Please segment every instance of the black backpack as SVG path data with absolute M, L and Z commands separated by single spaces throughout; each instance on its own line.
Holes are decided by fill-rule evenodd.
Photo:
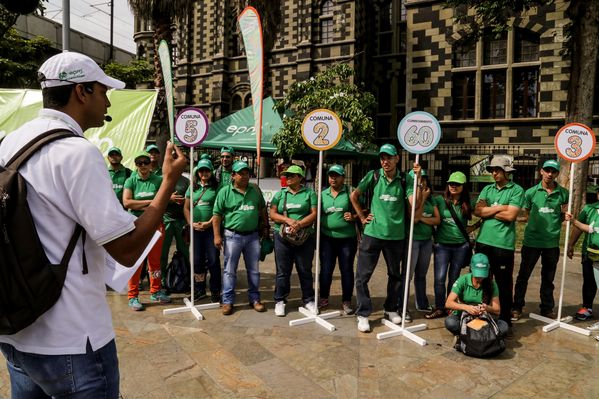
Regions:
M 44 145 L 56 140 L 69 137 L 82 137 L 63 129 L 56 129 L 44 133 L 28 143 L 12 157 L 4 167 L 0 166 L 0 331 L 0 336 L 13 334 L 29 326 L 54 305 L 60 296 L 66 275 L 68 264 L 80 235 L 85 239 L 85 235 L 81 226 L 77 224 L 60 264 L 50 264 L 36 230 L 27 201 L 27 187 L 25 181 L 18 171 L 19 167 Z M 83 274 L 88 273 L 84 255 Z
M 499 329 L 494 319 L 489 315 L 485 313 L 477 316 L 471 315 L 466 312 L 462 312 L 461 321 L 461 326 L 459 338 L 459 343 L 458 347 L 461 352 L 468 356 L 483 358 L 496 356 L 505 350 L 505 342 L 499 333 Z M 479 319 L 485 321 L 486 325 L 477 330 L 466 325 L 474 319 Z
M 167 270 L 166 282 L 168 290 L 173 293 L 186 293 L 190 288 L 190 268 L 182 253 L 175 251 L 171 261 L 168 265 Z

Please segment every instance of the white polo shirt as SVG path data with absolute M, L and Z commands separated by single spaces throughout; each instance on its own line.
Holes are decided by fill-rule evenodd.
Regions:
M 77 222 L 86 230 L 85 252 L 89 273 L 82 274 L 82 242 L 80 238 L 70 260 L 62 293 L 57 303 L 30 326 L 13 335 L 0 335 L 0 342 L 9 343 L 20 351 L 48 355 L 85 353 L 88 338 L 95 351 L 114 339 L 111 313 L 105 297 L 106 293 L 104 281 L 105 255 L 103 245 L 133 230 L 135 217 L 123 209 L 113 192 L 110 178 L 102 156 L 98 149 L 86 139 L 72 137 L 52 142 L 33 155 L 19 170 L 27 183 L 28 203 L 43 247 L 50 262 L 56 265 L 60 262 Z M 0 164 L 5 165 L 20 148 L 35 137 L 51 129 L 64 128 L 82 136 L 82 129 L 68 114 L 44 108 L 35 120 L 27 123 L 6 137 L 0 146 Z

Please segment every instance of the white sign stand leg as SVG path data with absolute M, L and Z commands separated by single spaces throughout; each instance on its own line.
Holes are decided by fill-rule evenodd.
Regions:
M 334 325 L 326 321 L 326 319 L 340 316 L 340 311 L 333 311 L 318 315 L 319 295 L 320 249 L 320 230 L 322 181 L 323 153 L 325 151 L 319 151 L 318 180 L 318 186 L 317 193 L 318 197 L 317 210 L 316 250 L 315 257 L 315 305 L 316 313 L 314 314 L 304 307 L 299 307 L 298 311 L 307 317 L 301 318 L 303 319 L 292 320 L 288 323 L 291 327 L 314 322 L 331 332 L 337 328 Z
M 402 335 L 422 346 L 427 344 L 426 340 L 412 333 L 412 332 L 424 330 L 427 328 L 427 324 L 420 324 L 405 328 L 405 320 L 408 298 L 410 280 L 410 273 L 412 254 L 412 250 L 414 222 L 416 207 L 416 196 L 419 177 L 415 176 L 413 183 L 413 198 L 411 208 L 410 228 L 408 246 L 408 250 L 405 271 L 403 304 L 402 313 L 402 323 L 400 327 L 383 318 L 382 322 L 385 326 L 389 327 L 392 331 L 377 334 L 377 339 L 381 340 L 395 336 Z M 419 164 L 419 154 L 416 154 L 416 158 L 415 162 Z
M 566 228 L 566 233 L 564 245 L 562 275 L 557 319 L 555 320 L 536 314 L 530 312 L 529 316 L 534 319 L 535 319 L 548 324 L 542 328 L 543 332 L 549 332 L 558 328 L 563 328 L 570 331 L 584 335 L 590 336 L 591 331 L 567 324 L 561 317 L 562 315 L 562 309 L 564 288 L 567 257 L 566 259 L 567 250 L 570 234 L 571 221 L 567 221 Z M 570 173 L 569 192 L 573 193 L 574 168 L 574 164 L 570 163 Z M 568 205 L 568 213 L 571 213 L 572 209 L 572 197 L 570 194 Z
M 220 308 L 220 303 L 214 303 L 198 305 L 193 306 L 194 300 L 194 272 L 193 268 L 194 262 L 194 239 L 193 228 L 191 228 L 190 235 L 190 262 L 191 300 L 184 298 L 183 301 L 185 306 L 181 307 L 163 310 L 163 315 L 175 314 L 190 311 L 197 320 L 203 320 L 204 318 L 200 310 Z M 193 201 L 193 191 L 194 175 L 193 171 L 194 155 L 194 147 L 190 147 L 190 194 L 190 220 L 193 221 L 193 210 L 194 206 Z

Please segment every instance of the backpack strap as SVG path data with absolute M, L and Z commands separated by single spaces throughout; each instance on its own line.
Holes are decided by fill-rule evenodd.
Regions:
M 10 168 L 16 170 L 25 162 L 37 151 L 50 142 L 60 139 L 70 137 L 81 137 L 70 131 L 61 128 L 59 129 L 54 129 L 46 132 L 34 138 L 25 145 L 9 160 L 5 166 L 6 169 Z
M 63 256 L 61 260 L 60 265 L 64 267 L 68 266 L 68 264 L 78 241 L 79 237 L 83 234 L 83 244 L 85 244 L 85 233 L 81 225 L 77 224 L 74 232 L 71 238 Z M 87 264 L 86 260 L 85 253 L 83 253 L 83 274 L 88 274 Z

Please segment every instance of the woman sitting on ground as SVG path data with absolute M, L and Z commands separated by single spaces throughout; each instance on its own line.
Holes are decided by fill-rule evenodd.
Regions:
M 445 304 L 445 308 L 455 311 L 445 319 L 445 326 L 453 335 L 460 335 L 461 313 L 465 311 L 472 315 L 479 315 L 485 312 L 490 314 L 499 315 L 500 311 L 499 293 L 497 284 L 489 274 L 490 265 L 487 256 L 481 253 L 478 253 L 472 256 L 470 267 L 471 273 L 463 275 L 456 280 L 452 287 Z M 509 327 L 505 321 L 497 319 L 496 322 L 499 329 L 499 335 L 502 337 L 507 334 Z

